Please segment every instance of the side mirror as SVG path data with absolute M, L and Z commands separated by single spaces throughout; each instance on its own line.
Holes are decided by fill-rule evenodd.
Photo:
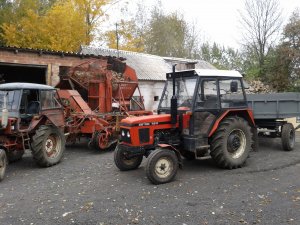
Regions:
M 233 93 L 237 92 L 238 88 L 238 82 L 236 81 L 231 81 L 230 85 L 230 89 L 232 93 Z

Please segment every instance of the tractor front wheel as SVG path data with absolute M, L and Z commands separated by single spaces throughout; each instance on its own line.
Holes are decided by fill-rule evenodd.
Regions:
M 283 150 L 288 151 L 292 151 L 294 149 L 295 143 L 295 130 L 292 124 L 291 123 L 287 123 L 282 126 L 281 137 Z
M 114 160 L 115 164 L 121 171 L 125 171 L 137 169 L 140 165 L 143 159 L 143 155 L 141 155 L 133 157 L 129 157 L 127 153 L 124 149 L 118 146 L 115 148 L 114 155 Z
M 177 173 L 178 167 L 178 159 L 174 151 L 167 149 L 160 149 L 153 151 L 150 155 L 147 162 L 146 169 L 146 174 L 149 180 L 154 184 L 161 184 L 169 182 L 173 180 Z
M 251 128 L 246 120 L 242 118 L 238 117 L 228 117 L 221 122 L 217 130 L 210 141 L 211 145 L 211 156 L 220 168 L 233 169 L 243 166 L 248 156 L 252 146 L 252 135 Z
M 62 160 L 63 153 L 65 149 L 65 138 L 63 133 L 57 128 L 56 127 L 43 125 L 39 127 L 36 131 L 35 135 L 33 136 L 31 146 L 32 150 L 32 154 L 38 165 L 42 166 L 43 167 L 47 167 L 52 166 L 60 162 L 61 158 Z
M 6 153 L 3 149 L 0 149 L 0 181 L 2 181 L 4 179 L 7 166 L 7 161 L 8 163 Z

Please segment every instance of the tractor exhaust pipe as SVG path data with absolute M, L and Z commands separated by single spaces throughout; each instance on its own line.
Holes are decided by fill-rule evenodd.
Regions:
M 177 98 L 175 88 L 176 84 L 175 83 L 175 70 L 176 64 L 172 66 L 173 71 L 172 69 L 173 86 L 173 95 L 171 99 L 171 123 L 173 126 L 174 127 L 176 125 L 177 121 L 177 107 L 178 109 L 177 102 Z

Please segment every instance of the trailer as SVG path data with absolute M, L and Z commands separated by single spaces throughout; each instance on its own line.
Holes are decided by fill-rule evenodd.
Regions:
M 294 147 L 295 143 L 295 130 L 294 126 L 286 121 L 287 118 L 300 117 L 300 93 L 286 92 L 288 93 L 281 93 L 259 94 L 248 94 L 247 96 L 248 106 L 253 109 L 254 118 L 257 129 L 257 135 L 255 135 L 273 138 L 281 138 L 282 142 L 283 149 L 287 151 L 291 151 Z

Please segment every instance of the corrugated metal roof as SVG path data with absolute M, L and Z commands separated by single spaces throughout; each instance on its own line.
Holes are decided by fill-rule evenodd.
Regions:
M 162 81 L 166 80 L 166 73 L 171 71 L 171 65 L 170 65 L 164 61 L 163 57 L 152 55 L 141 53 L 131 52 L 127 51 L 119 50 L 119 56 L 117 50 L 113 49 L 96 48 L 88 46 L 82 46 L 81 53 L 86 54 L 90 54 L 97 55 L 122 57 L 126 58 L 126 62 L 130 67 L 134 68 L 137 74 L 139 80 L 153 80 Z
M 180 62 L 181 63 L 189 63 L 196 64 L 195 69 L 216 69 L 212 65 L 204 61 L 200 60 L 186 59 L 182 58 L 164 57 L 142 53 L 131 52 L 129 51 L 119 50 L 119 55 L 117 50 L 113 49 L 97 48 L 89 46 L 81 46 L 81 54 L 95 55 L 110 56 L 121 57 L 126 58 L 126 62 L 130 67 L 134 68 L 137 74 L 139 80 L 154 80 L 161 81 L 166 80 L 166 73 L 172 72 L 172 63 Z

